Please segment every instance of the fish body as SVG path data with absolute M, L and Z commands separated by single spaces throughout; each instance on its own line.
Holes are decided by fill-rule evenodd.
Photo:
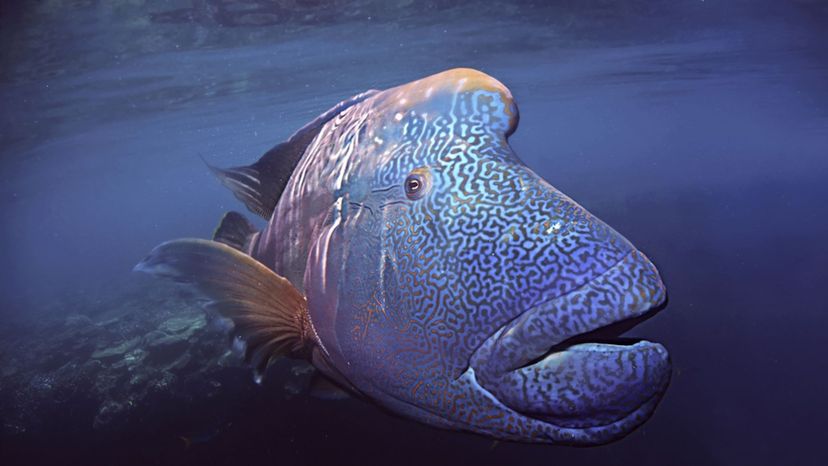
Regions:
M 238 213 L 227 214 L 213 240 L 179 240 L 160 245 L 137 268 L 198 286 L 213 302 L 212 307 L 231 320 L 246 344 L 247 358 L 260 373 L 279 354 L 306 359 L 337 386 L 401 415 L 438 427 L 475 432 L 503 440 L 586 445 L 601 444 L 623 437 L 650 417 L 667 387 L 671 371 L 668 353 L 662 345 L 645 341 L 600 343 L 599 331 L 617 332 L 649 316 L 666 303 L 666 290 L 654 265 L 629 241 L 534 173 L 513 152 L 507 141 L 518 125 L 518 109 L 508 88 L 479 70 L 454 69 L 384 91 L 369 91 L 336 105 L 250 166 L 213 170 L 248 208 L 269 220 L 259 233 Z

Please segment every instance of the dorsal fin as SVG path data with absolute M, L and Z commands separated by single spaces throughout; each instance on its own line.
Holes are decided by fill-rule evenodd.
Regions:
M 281 195 L 296 166 L 307 148 L 320 131 L 324 124 L 346 109 L 377 93 L 377 90 L 369 90 L 339 103 L 297 131 L 286 141 L 277 145 L 265 153 L 258 161 L 251 165 L 222 169 L 206 164 L 226 187 L 230 189 L 236 197 L 244 203 L 249 210 L 266 219 L 270 218 Z

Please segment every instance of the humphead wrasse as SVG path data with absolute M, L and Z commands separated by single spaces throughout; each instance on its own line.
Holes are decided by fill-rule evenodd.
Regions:
M 261 375 L 273 359 L 282 356 L 307 359 L 336 386 L 398 414 L 437 427 L 469 431 L 505 440 L 586 445 L 605 443 L 623 437 L 649 418 L 667 388 L 672 368 L 665 347 L 648 341 L 607 340 L 664 307 L 666 290 L 654 265 L 625 238 L 545 181 L 519 160 L 507 142 L 518 123 L 518 109 L 509 90 L 494 78 L 472 69 L 454 69 L 384 91 L 369 91 L 337 104 L 249 166 L 212 170 L 248 209 L 269 221 L 259 232 L 240 213 L 226 213 L 212 240 L 186 239 L 167 242 L 155 248 L 137 269 L 195 285 L 210 302 L 208 306 L 234 322 L 234 333 L 245 342 L 244 357 Z

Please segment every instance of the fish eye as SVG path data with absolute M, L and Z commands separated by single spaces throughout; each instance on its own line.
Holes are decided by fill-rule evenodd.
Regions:
M 415 194 L 421 187 L 422 183 L 418 176 L 409 176 L 406 182 L 406 189 L 407 193 L 411 194 Z
M 413 171 L 409 174 L 404 183 L 405 192 L 407 197 L 412 200 L 419 199 L 425 195 L 428 187 L 428 174 L 426 169 L 421 168 Z

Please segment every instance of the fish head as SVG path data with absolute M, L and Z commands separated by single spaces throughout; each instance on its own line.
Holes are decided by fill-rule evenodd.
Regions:
M 604 443 L 627 434 L 651 415 L 668 384 L 671 369 L 667 351 L 656 342 L 607 340 L 607 336 L 648 317 L 666 301 L 666 290 L 654 265 L 625 238 L 544 180 L 521 162 L 507 142 L 518 123 L 518 109 L 508 89 L 494 78 L 475 70 L 458 68 L 379 93 L 349 111 L 341 127 L 351 127 L 351 139 L 340 135 L 337 160 L 348 159 L 337 171 L 333 205 L 311 249 L 305 280 L 312 320 L 328 362 L 355 388 L 393 411 L 437 425 L 523 441 L 583 444 Z

